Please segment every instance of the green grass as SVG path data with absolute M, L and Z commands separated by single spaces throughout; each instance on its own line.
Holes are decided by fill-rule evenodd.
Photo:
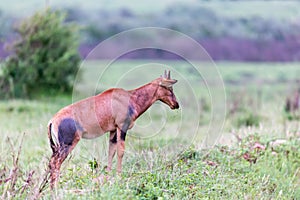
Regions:
M 163 1 L 153 0 L 150 4 L 146 2 L 141 2 L 137 0 L 131 0 L 130 2 L 118 0 L 114 1 L 100 0 L 102 1 L 88 1 L 83 4 L 78 0 L 72 1 L 72 4 L 69 2 L 54 0 L 50 0 L 48 5 L 55 7 L 70 7 L 78 5 L 83 9 L 87 10 L 90 12 L 96 12 L 100 9 L 104 9 L 112 11 L 126 8 L 131 10 L 136 13 L 147 13 L 164 12 L 165 9 L 175 4 L 182 3 L 205 7 L 210 9 L 219 15 L 232 18 L 237 18 L 253 16 L 258 16 L 263 18 L 267 18 L 283 20 L 292 20 L 297 19 L 300 15 L 299 7 L 300 3 L 296 1 L 267 1 L 269 2 L 261 1 L 227 1 L 223 2 L 217 1 L 204 1 L 197 3 L 194 1 L 173 0 Z M 33 0 L 22 2 L 16 0 L 12 0 L 8 2 L 0 2 L 0 8 L 6 12 L 15 13 L 21 16 L 27 15 L 37 9 L 44 8 L 46 5 L 45 1 Z
M 212 2 L 206 2 L 201 4 L 205 7 L 210 8 L 218 14 L 228 17 L 233 18 L 252 17 L 259 17 L 271 19 L 288 20 L 294 20 L 300 17 L 299 7 L 300 3 L 296 1 L 271 1 L 265 2 L 267 1 L 254 0 L 256 1 L 241 1 L 237 2 L 233 1 L 217 2 L 218 1 Z
M 70 171 L 62 180 L 66 185 L 70 184 L 82 191 L 79 196 L 73 191 L 66 192 L 72 197 L 79 197 L 81 199 L 90 198 L 95 199 L 99 198 L 128 199 L 221 199 L 243 199 L 247 198 L 272 199 L 293 199 L 300 197 L 299 180 L 299 161 L 300 157 L 299 146 L 299 142 L 291 141 L 280 149 L 279 153 L 275 156 L 269 148 L 263 152 L 252 153 L 258 159 L 254 165 L 242 158 L 244 151 L 250 151 L 250 146 L 244 147 L 241 145 L 234 149 L 226 147 L 217 147 L 208 152 L 191 149 L 187 150 L 182 156 L 160 169 L 143 173 L 125 173 L 122 178 L 115 178 L 114 181 L 110 181 L 98 186 L 90 183 L 90 176 L 94 175 L 91 169 L 87 169 L 82 166 Z M 60 189 L 59 194 L 62 195 L 68 187 Z M 293 155 L 287 155 L 286 152 L 292 152 Z M 245 140 L 249 142 L 249 138 Z M 136 162 L 144 162 L 140 160 Z M 82 174 L 78 177 L 78 173 Z M 76 176 L 74 181 L 74 175 Z
M 297 138 L 300 132 L 298 118 L 288 118 L 283 111 L 285 97 L 298 87 L 296 83 L 300 74 L 299 63 L 278 64 L 274 63 L 217 63 L 225 85 L 227 111 L 229 111 L 233 103 L 238 101 L 238 108 L 231 114 L 226 114 L 225 122 L 218 145 L 213 148 L 206 148 L 205 138 L 209 133 L 215 141 L 220 135 L 209 130 L 213 109 L 220 109 L 211 103 L 208 91 L 215 91 L 216 97 L 221 96 L 223 90 L 217 85 L 215 73 L 209 67 L 203 68 L 206 81 L 211 83 L 208 89 L 199 75 L 195 74 L 190 65 L 182 62 L 153 61 L 147 68 L 144 64 L 151 61 L 123 61 L 112 64 L 100 79 L 97 73 L 105 67 L 103 61 L 89 61 L 81 83 L 75 87 L 74 96 L 47 96 L 45 92 L 39 100 L 13 100 L 0 102 L 0 129 L 1 133 L 0 146 L 0 194 L 2 199 L 20 199 L 31 198 L 41 182 L 51 153 L 46 132 L 47 121 L 62 107 L 72 103 L 72 98 L 76 99 L 102 91 L 110 87 L 123 87 L 131 89 L 146 83 L 161 74 L 166 66 L 172 66 L 173 77 L 179 80 L 174 89 L 182 107 L 180 111 L 171 111 L 167 106 L 157 103 L 138 120 L 135 127 L 129 132 L 126 142 L 126 152 L 124 158 L 124 173 L 119 178 L 113 170 L 110 180 L 100 184 L 92 180 L 101 175 L 107 175 L 104 169 L 107 161 L 107 135 L 93 140 L 81 140 L 69 158 L 63 165 L 59 187 L 55 194 L 61 199 L 215 199 L 300 199 L 300 143 Z M 270 141 L 276 138 L 290 138 L 286 144 L 271 148 Z M 50 199 L 53 195 L 48 187 L 42 194 L 42 199 Z M 16 164 L 16 158 L 23 133 L 25 133 L 18 162 Z M 265 150 L 252 149 L 256 142 L 263 145 Z M 214 128 L 220 125 L 217 120 L 210 125 Z M 199 113 L 195 108 L 193 104 L 199 104 Z M 234 135 L 241 137 L 241 141 L 237 142 Z M 16 174 L 15 183 L 9 178 Z M 245 160 L 248 155 L 254 162 Z M 204 62 L 200 65 L 207 66 Z
M 48 5 L 55 7 L 61 8 L 68 7 L 75 7 L 79 5 L 81 9 L 86 10 L 90 12 L 98 12 L 102 9 L 113 11 L 121 9 L 129 9 L 135 12 L 140 13 L 145 13 L 161 11 L 173 2 L 179 2 L 176 0 L 172 0 L 171 3 L 168 1 L 157 1 L 151 2 L 151 6 L 146 2 L 141 2 L 137 0 L 133 0 L 129 2 L 125 1 L 117 0 L 112 2 L 107 0 L 93 1 L 86 1 L 83 5 L 81 1 L 77 0 L 72 1 L 72 3 L 63 1 L 53 0 L 49 0 Z M 7 3 L 1 2 L 0 5 L 0 9 L 6 12 L 15 13 L 20 16 L 25 16 L 38 9 L 46 8 L 46 1 L 32 0 L 25 2 L 21 2 L 17 0 L 13 0 Z

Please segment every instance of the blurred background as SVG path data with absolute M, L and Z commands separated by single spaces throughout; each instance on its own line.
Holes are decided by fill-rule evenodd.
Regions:
M 82 2 L 78 0 L 70 1 L 48 0 L 43 1 L 33 0 L 22 2 L 14 0 L 8 2 L 0 2 L 0 59 L 0 99 L 36 99 L 43 102 L 55 102 L 58 109 L 69 103 L 101 92 L 112 87 L 121 87 L 127 89 L 132 89 L 159 76 L 166 67 L 171 68 L 180 84 L 176 84 L 175 90 L 182 109 L 174 122 L 175 133 L 186 132 L 181 127 L 194 127 L 202 141 L 209 134 L 213 144 L 222 132 L 231 134 L 242 133 L 243 128 L 251 127 L 257 132 L 267 133 L 276 136 L 299 135 L 300 100 L 300 1 L 237 1 L 173 0 L 142 2 L 137 0 L 127 1 L 113 1 L 103 0 Z M 126 37 L 121 37 L 105 43 L 104 47 L 96 49 L 90 53 L 98 44 L 123 31 L 142 27 L 160 27 L 183 33 L 203 46 L 203 52 L 196 51 L 183 37 L 172 37 L 159 31 L 141 31 Z M 154 44 L 165 43 L 173 49 L 174 53 L 157 48 L 147 48 L 135 50 L 122 54 L 113 63 L 111 60 L 119 50 L 126 49 L 143 44 L 143 40 Z M 147 131 L 154 132 L 147 126 L 141 125 L 145 130 L 132 130 L 141 133 Z M 138 123 L 147 124 L 150 116 L 142 117 Z M 175 52 L 183 52 L 191 60 L 186 60 Z M 193 125 L 189 119 L 193 114 L 197 116 Z M 201 66 L 199 75 L 194 69 L 195 65 Z M 160 109 L 151 113 L 159 116 Z M 158 125 L 152 120 L 155 131 Z M 192 91 L 187 95 L 187 87 Z M 54 113 L 57 109 L 51 110 L 50 115 Z M 220 127 L 213 131 L 211 127 Z M 157 117 L 157 123 L 162 118 Z M 218 118 L 218 122 L 211 121 Z M 44 119 L 49 119 L 48 114 Z M 106 70 L 107 65 L 110 69 Z
M 48 98 L 58 99 L 57 107 L 59 108 L 70 102 L 70 98 L 77 100 L 99 93 L 109 88 L 118 86 L 127 89 L 132 89 L 159 76 L 165 66 L 172 66 L 175 76 L 181 84 L 177 84 L 175 89 L 183 111 L 191 110 L 184 116 L 190 116 L 197 109 L 196 125 L 190 125 L 202 134 L 201 139 L 205 138 L 211 122 L 219 125 L 221 129 L 213 132 L 220 135 L 223 122 L 225 122 L 224 132 L 231 134 L 236 131 L 241 132 L 240 127 L 252 127 L 257 131 L 283 136 L 299 134 L 300 80 L 300 1 L 238 1 L 173 0 L 142 2 L 137 0 L 127 1 L 113 1 L 103 0 L 82 2 L 78 0 L 70 1 L 49 0 L 41 1 L 37 0 L 23 1 L 12 0 L 8 2 L 0 1 L 0 57 L 3 62 L 0 63 L 0 99 L 13 99 L 17 98 L 34 99 L 49 102 Z M 104 50 L 91 52 L 98 44 L 123 31 L 142 27 L 156 27 L 165 28 L 183 33 L 199 43 L 210 56 L 202 56 L 193 47 L 189 48 L 185 39 L 178 37 L 160 36 L 161 32 L 151 31 L 125 37 L 106 43 Z M 119 50 L 142 44 L 143 40 L 159 43 L 167 43 L 176 52 L 184 51 L 189 59 L 194 59 L 201 68 L 201 76 L 196 72 L 191 63 L 178 55 L 158 48 L 147 48 L 128 52 L 112 63 L 109 62 Z M 178 117 L 175 121 L 175 129 L 179 130 Z M 188 85 L 193 91 L 186 95 Z M 189 128 L 188 118 L 183 124 Z M 218 136 L 211 134 L 214 142 Z M 214 65 L 210 58 L 216 62 L 217 72 Z M 219 118 L 219 122 L 212 122 L 214 118 Z M 148 121 L 147 116 L 139 122 Z M 200 131 L 196 128 L 200 123 Z M 105 69 L 109 64 L 110 70 Z M 146 71 L 139 71 L 141 67 Z M 78 70 L 81 62 L 81 71 Z
M 142 2 L 138 0 L 126 1 L 117 0 L 113 1 L 104 0 L 88 1 L 83 2 L 78 0 L 70 1 L 48 0 L 43 1 L 37 0 L 24 1 L 12 0 L 0 2 L 0 26 L 1 30 L 0 57 L 5 58 L 9 52 L 5 51 L 4 45 L 16 37 L 13 30 L 14 26 L 22 19 L 30 16 L 36 11 L 44 8 L 48 5 L 55 9 L 67 11 L 66 21 L 80 24 L 80 54 L 83 58 L 100 42 L 115 34 L 128 29 L 149 26 L 169 28 L 186 34 L 199 42 L 207 51 L 214 60 L 247 61 L 278 61 L 283 62 L 300 60 L 300 1 L 294 1 L 217 1 L 195 0 L 154 0 L 150 2 Z M 147 51 L 131 54 L 127 58 L 156 58 L 176 59 L 176 57 L 163 52 L 153 53 L 151 49 Z M 111 46 L 112 50 L 118 46 Z M 181 41 L 176 41 L 179 45 Z M 99 55 L 96 59 L 102 57 Z

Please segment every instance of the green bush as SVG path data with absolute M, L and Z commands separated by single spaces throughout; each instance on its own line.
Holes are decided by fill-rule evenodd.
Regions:
M 240 117 L 239 115 L 236 121 L 236 126 L 238 127 L 247 126 L 245 127 L 252 126 L 258 126 L 260 122 L 261 118 L 259 115 L 251 113 L 252 112 L 248 112 L 248 113 L 241 114 Z
M 35 96 L 41 92 L 49 94 L 60 92 L 69 92 L 72 88 L 72 82 L 76 75 L 78 69 L 80 58 L 78 51 L 78 43 L 77 33 L 78 29 L 76 25 L 68 23 L 64 23 L 66 15 L 59 11 L 53 11 L 49 8 L 35 14 L 22 22 L 17 26 L 16 31 L 20 37 L 10 46 L 14 54 L 8 58 L 1 68 L 2 74 L 0 78 L 0 96 L 5 98 L 12 97 L 30 97 Z

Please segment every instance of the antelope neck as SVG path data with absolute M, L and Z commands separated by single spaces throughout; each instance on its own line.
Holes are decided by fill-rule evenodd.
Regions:
M 157 100 L 158 100 L 157 95 L 156 96 L 159 86 L 160 85 L 155 86 L 151 83 L 150 83 L 133 90 L 132 89 L 132 93 L 130 101 L 130 105 L 134 108 L 135 112 L 135 116 L 134 117 L 135 119 L 139 117 L 142 114 Z

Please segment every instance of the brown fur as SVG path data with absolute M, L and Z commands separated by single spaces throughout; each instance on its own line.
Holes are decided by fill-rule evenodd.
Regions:
M 58 112 L 50 121 L 48 127 L 48 135 L 53 153 L 49 164 L 51 181 L 51 188 L 54 188 L 57 182 L 61 165 L 68 155 L 75 147 L 81 138 L 92 139 L 100 136 L 107 132 L 110 132 L 110 136 L 108 162 L 107 170 L 110 171 L 112 166 L 112 159 L 117 151 L 117 172 L 121 174 L 122 166 L 122 160 L 125 149 L 125 138 L 127 130 L 132 128 L 136 119 L 148 109 L 155 101 L 159 100 L 170 106 L 171 109 L 175 109 L 180 108 L 173 92 L 172 86 L 177 81 L 170 78 L 170 74 L 166 75 L 151 82 L 139 88 L 133 90 L 127 91 L 123 89 L 117 88 L 110 89 L 96 96 L 90 97 L 65 107 Z M 70 119 L 76 121 L 76 132 L 70 146 L 61 145 L 63 141 L 59 141 L 59 132 L 59 127 L 64 119 Z M 69 128 L 70 124 L 68 124 L 67 128 Z

